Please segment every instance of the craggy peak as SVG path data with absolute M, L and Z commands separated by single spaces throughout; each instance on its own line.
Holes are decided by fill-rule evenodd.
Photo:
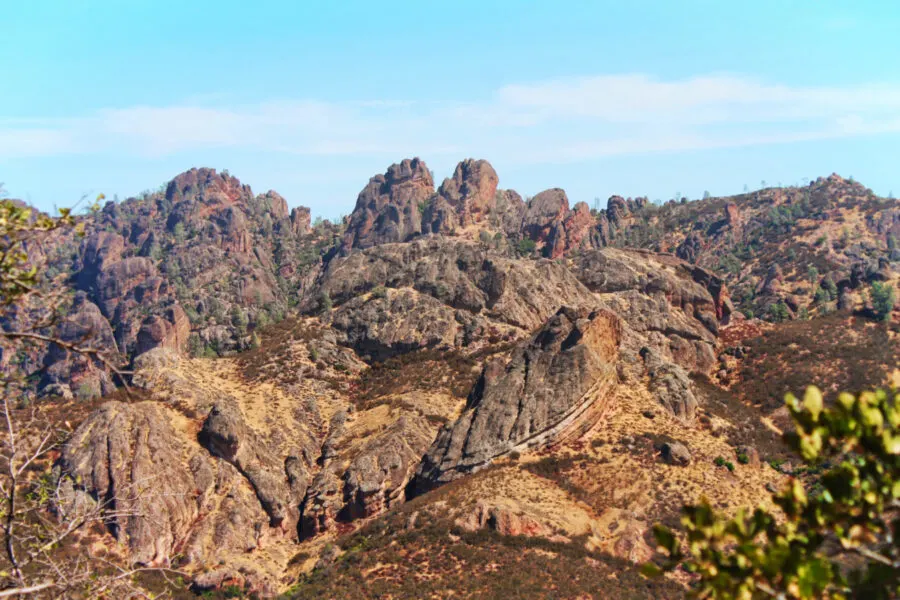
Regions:
M 892 194 L 900 89 L 885 57 L 900 21 L 898 9 L 831 2 L 747 5 L 651 2 L 641 6 L 462 3 L 439 13 L 437 5 L 187 3 L 174 14 L 164 6 L 51 2 L 9 6 L 0 115 L 0 292 L 0 598 L 341 599 L 900 598 L 900 305 L 900 204 Z

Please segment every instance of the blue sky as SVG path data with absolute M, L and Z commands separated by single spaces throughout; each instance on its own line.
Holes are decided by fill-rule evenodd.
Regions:
M 0 13 L 5 38 L 0 50 L 0 176 L 9 194 L 45 207 L 70 205 L 87 193 L 127 196 L 158 186 L 192 165 L 227 169 L 259 193 L 270 188 L 328 218 L 349 212 L 367 179 L 403 157 L 421 156 L 441 180 L 464 157 L 488 158 L 498 171 L 502 186 L 530 196 L 547 187 L 565 187 L 572 203 L 617 194 L 667 199 L 679 191 L 692 197 L 740 192 L 745 185 L 793 183 L 833 172 L 854 177 L 879 193 L 900 192 L 900 52 L 895 39 L 900 26 L 900 3 L 886 1 L 770 0 L 725 3 L 720 0 L 552 2 L 458 0 L 454 2 L 299 1 L 37 0 L 3 3 Z

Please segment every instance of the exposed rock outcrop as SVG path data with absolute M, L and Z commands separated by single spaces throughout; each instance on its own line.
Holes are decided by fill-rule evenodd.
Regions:
M 693 387 L 690 379 L 685 369 L 676 364 L 664 362 L 654 351 L 648 348 L 643 348 L 641 354 L 645 363 L 649 380 L 649 389 L 657 399 L 670 413 L 686 422 L 690 423 L 694 421 L 698 406 L 698 401 L 693 392 Z
M 44 358 L 44 370 L 40 387 L 54 386 L 56 393 L 66 394 L 65 388 L 69 389 L 70 393 L 77 393 L 82 400 L 111 392 L 114 388 L 114 383 L 107 372 L 104 364 L 96 358 L 73 352 L 54 344 L 50 345 Z M 56 337 L 64 342 L 80 346 L 101 348 L 106 350 L 109 360 L 118 361 L 118 349 L 112 329 L 97 306 L 89 300 L 85 292 L 76 292 L 70 312 L 56 328 Z
M 264 442 L 247 426 L 239 409 L 234 402 L 225 400 L 215 404 L 207 418 L 199 435 L 200 442 L 210 453 L 231 463 L 250 481 L 263 508 L 269 516 L 271 527 L 279 526 L 286 531 L 294 531 L 298 518 L 297 507 L 305 491 L 306 476 L 302 463 L 293 464 L 297 470 L 290 477 L 302 483 L 293 490 L 289 484 L 284 462 L 277 460 Z
M 417 158 L 405 160 L 388 168 L 384 175 L 376 175 L 360 193 L 343 241 L 344 253 L 358 247 L 363 249 L 386 243 L 406 241 L 422 232 L 420 205 L 424 205 L 434 193 L 434 181 L 425 163 Z
M 309 208 L 300 206 L 302 207 L 296 207 L 291 210 L 290 219 L 293 232 L 297 235 L 307 235 L 311 230 L 311 212 Z
M 636 355 L 640 347 L 649 343 L 666 358 L 692 371 L 705 372 L 715 363 L 715 347 L 719 324 L 726 321 L 732 308 L 722 281 L 704 270 L 686 263 L 670 255 L 640 251 L 605 248 L 580 253 L 573 261 L 574 272 L 589 289 L 600 294 L 607 306 L 628 322 L 631 330 L 640 335 L 626 338 L 625 346 Z
M 109 525 L 113 534 L 129 551 L 132 561 L 143 564 L 168 564 L 176 544 L 184 538 L 200 511 L 195 496 L 196 483 L 184 459 L 187 452 L 171 425 L 164 409 L 153 401 L 130 404 L 108 402 L 90 416 L 76 431 L 63 448 L 60 465 L 64 503 L 60 507 L 64 514 L 98 503 L 105 510 L 113 512 Z
M 423 459 L 417 474 L 417 489 L 423 489 L 450 481 L 483 468 L 495 459 L 517 449 L 546 445 L 559 438 L 569 429 L 592 423 L 603 410 L 606 395 L 617 381 L 615 366 L 621 333 L 618 317 L 607 311 L 562 308 L 528 341 L 515 350 L 508 364 L 497 361 L 488 363 L 470 395 L 465 412 L 456 422 L 442 430 Z
M 458 164 L 452 177 L 444 180 L 438 191 L 438 196 L 446 201 L 448 205 L 454 209 L 458 217 L 459 224 L 463 227 L 472 225 L 485 219 L 486 215 L 494 211 L 496 207 L 496 196 L 499 179 L 493 167 L 485 160 L 466 159 Z
M 357 449 L 348 466 L 341 472 L 327 465 L 314 480 L 304 502 L 300 526 L 301 536 L 311 537 L 330 528 L 338 521 L 346 522 L 375 515 L 406 499 L 406 488 L 433 436 L 432 430 L 421 416 L 405 415 L 368 440 Z
M 412 288 L 421 294 L 425 294 L 458 311 L 463 311 L 528 332 L 537 328 L 563 304 L 582 305 L 594 302 L 593 296 L 564 265 L 549 261 L 525 261 L 511 259 L 495 253 L 478 244 L 456 238 L 433 237 L 402 244 L 386 244 L 331 261 L 320 277 L 317 287 L 308 302 L 310 308 L 315 307 L 320 297 L 326 294 L 337 307 L 346 302 L 352 302 L 346 310 L 336 310 L 338 328 L 352 329 L 351 324 L 360 320 L 349 312 L 387 309 L 393 301 L 388 298 L 380 299 L 369 309 L 365 300 L 355 298 L 376 288 Z M 462 326 L 463 333 L 470 325 L 469 317 L 457 312 L 452 314 L 425 299 L 413 299 L 416 303 L 435 310 L 448 325 L 450 317 Z M 418 316 L 404 312 L 393 312 L 394 327 L 411 330 L 413 325 L 399 325 L 404 320 L 420 320 Z M 392 342 L 386 340 L 381 346 L 389 346 Z

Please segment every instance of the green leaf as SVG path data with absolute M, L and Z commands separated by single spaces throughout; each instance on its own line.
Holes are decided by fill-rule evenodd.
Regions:
M 660 567 L 653 563 L 648 562 L 643 564 L 640 569 L 640 573 L 645 577 L 650 578 L 655 578 L 660 576 L 663 574 L 663 570 Z
M 816 386 L 809 386 L 806 390 L 804 395 L 803 404 L 804 409 L 810 413 L 814 422 L 817 420 L 823 409 L 823 399 L 821 391 Z

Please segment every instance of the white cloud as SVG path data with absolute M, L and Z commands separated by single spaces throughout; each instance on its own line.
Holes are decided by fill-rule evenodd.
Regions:
M 802 87 L 768 83 L 745 77 L 719 74 L 664 82 L 639 73 L 569 78 L 503 86 L 487 100 L 455 103 L 375 100 L 331 104 L 314 100 L 268 102 L 256 105 L 224 108 L 196 105 L 158 107 L 144 106 L 105 109 L 88 116 L 59 119 L 0 120 L 0 158 L 73 154 L 112 153 L 157 156 L 202 149 L 225 148 L 310 155 L 375 155 L 393 159 L 413 154 L 426 155 L 475 154 L 511 163 L 568 162 L 622 154 L 730 147 L 856 136 L 900 131 L 900 85 L 875 84 L 838 87 Z

